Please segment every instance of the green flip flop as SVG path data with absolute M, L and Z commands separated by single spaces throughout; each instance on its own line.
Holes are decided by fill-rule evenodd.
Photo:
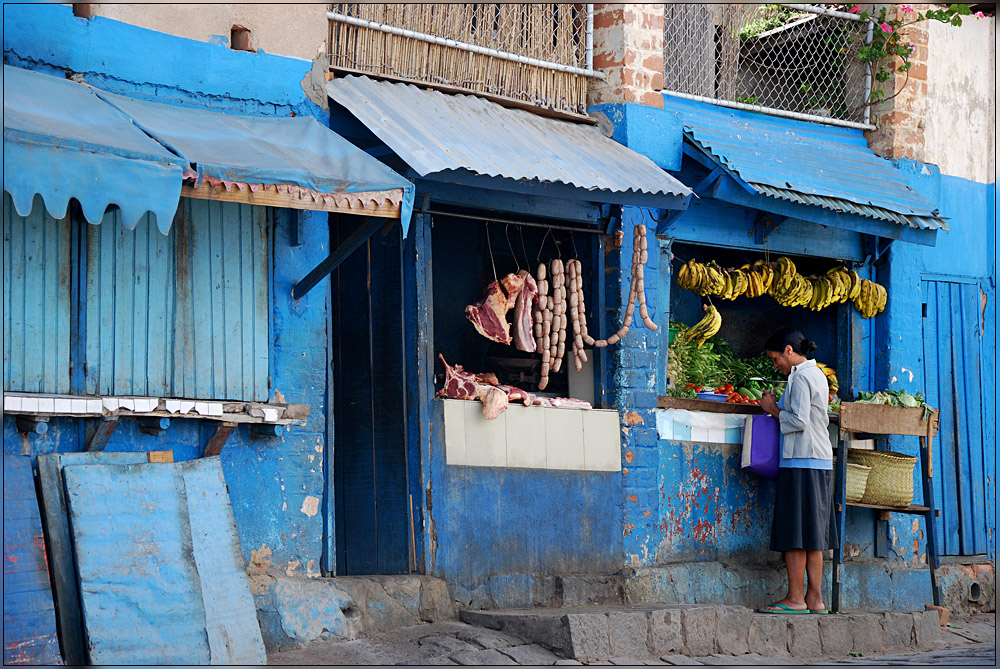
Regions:
M 827 609 L 810 609 L 809 612 L 811 614 L 828 614 L 831 612 Z
M 760 613 L 775 614 L 795 615 L 810 614 L 810 609 L 804 609 L 800 610 L 791 608 L 787 606 L 776 603 L 771 603 L 757 610 Z

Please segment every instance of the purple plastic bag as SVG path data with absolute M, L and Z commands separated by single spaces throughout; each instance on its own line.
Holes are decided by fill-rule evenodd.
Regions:
M 780 429 L 778 420 L 769 415 L 752 415 L 747 417 L 744 429 L 741 469 L 771 480 L 775 480 L 778 474 L 780 457 Z

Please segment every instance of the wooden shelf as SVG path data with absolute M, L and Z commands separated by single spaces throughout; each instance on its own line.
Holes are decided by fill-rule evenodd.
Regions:
M 764 410 L 756 405 L 749 405 L 681 397 L 659 396 L 657 406 L 661 409 L 671 408 L 719 413 L 755 415 L 765 415 Z
M 866 504 L 858 502 L 847 502 L 847 506 L 865 508 L 876 510 L 894 512 L 914 514 L 926 514 L 929 509 L 927 506 L 915 505 L 912 504 L 906 507 L 897 507 L 891 506 Z
M 840 428 L 844 431 L 876 436 L 883 435 L 935 436 L 938 428 L 938 411 L 931 411 L 929 415 L 924 408 L 909 408 L 884 405 L 852 402 L 843 402 L 841 406 L 840 419 Z

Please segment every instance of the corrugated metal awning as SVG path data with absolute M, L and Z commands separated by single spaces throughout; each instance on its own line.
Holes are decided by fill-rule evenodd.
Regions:
M 472 95 L 451 95 L 407 84 L 379 81 L 363 76 L 346 76 L 327 83 L 328 96 L 349 111 L 421 177 L 433 175 L 444 179 L 447 174 L 466 171 L 476 175 L 526 182 L 566 184 L 580 191 L 585 200 L 607 203 L 636 204 L 653 207 L 682 208 L 692 191 L 642 155 L 604 136 L 597 128 L 538 116 L 526 111 L 508 108 Z
M 716 162 L 761 195 L 849 214 L 905 225 L 918 230 L 947 230 L 946 223 L 937 210 L 909 185 L 900 170 L 868 148 L 863 131 L 775 117 L 664 95 L 666 109 L 681 116 L 686 139 L 699 147 Z
M 84 216 L 90 223 L 100 223 L 109 204 L 121 208 L 123 224 L 133 228 L 147 211 L 154 214 L 162 232 L 169 229 L 179 201 L 185 162 L 134 126 L 126 115 L 99 99 L 94 89 L 68 80 L 4 65 L 3 71 L 4 190 L 10 193 L 15 210 L 24 217 L 31 212 L 34 195 L 40 195 L 49 214 L 58 219 L 65 217 L 71 197 L 79 202 Z

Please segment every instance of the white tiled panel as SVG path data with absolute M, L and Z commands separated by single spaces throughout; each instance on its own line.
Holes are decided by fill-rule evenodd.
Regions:
M 504 414 L 506 418 L 506 430 L 507 466 L 525 468 L 546 468 L 547 455 L 546 451 L 545 410 L 540 407 L 530 407 L 511 405 Z
M 444 430 L 446 463 L 452 465 L 599 471 L 621 471 L 620 425 L 617 411 L 511 406 L 495 420 L 485 420 L 480 402 L 456 400 L 441 400 L 444 404 Z

